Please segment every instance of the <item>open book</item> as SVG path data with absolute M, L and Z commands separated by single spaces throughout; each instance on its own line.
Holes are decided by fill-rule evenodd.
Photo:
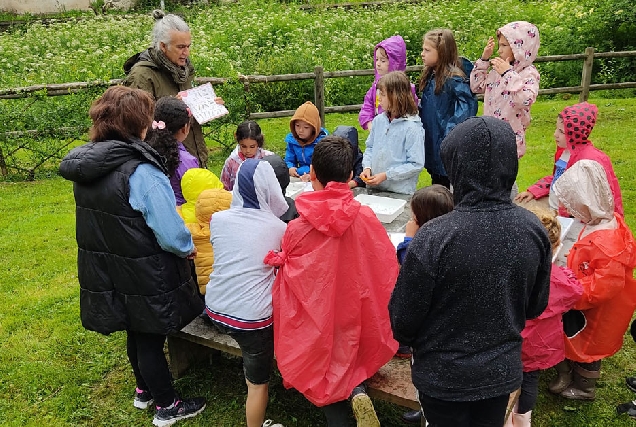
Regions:
M 190 109 L 194 117 L 200 125 L 229 113 L 225 106 L 215 102 L 216 95 L 210 83 L 208 83 L 184 91 L 178 92 L 184 102 Z

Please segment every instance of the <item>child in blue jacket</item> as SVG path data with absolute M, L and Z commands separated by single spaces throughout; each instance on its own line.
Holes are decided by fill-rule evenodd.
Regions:
M 432 179 L 432 184 L 441 184 L 450 189 L 450 183 L 440 157 L 440 150 L 441 142 L 452 129 L 467 118 L 476 115 L 478 106 L 476 97 L 470 90 L 469 76 L 473 66 L 469 61 L 459 57 L 456 43 L 452 31 L 448 29 L 435 29 L 424 34 L 421 57 L 425 67 L 420 79 L 419 87 L 422 92 L 419 107 L 419 113 L 425 132 L 425 167 Z
M 321 125 L 321 121 L 319 111 L 312 102 L 307 101 L 298 108 L 295 113 L 290 122 L 290 128 L 291 132 L 285 137 L 286 147 L 285 161 L 289 170 L 289 176 L 296 177 L 307 182 L 309 181 L 309 169 L 315 145 L 325 136 L 329 134 Z

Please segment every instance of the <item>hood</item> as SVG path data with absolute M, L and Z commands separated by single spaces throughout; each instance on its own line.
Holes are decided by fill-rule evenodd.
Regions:
M 453 188 L 453 196 L 456 209 L 471 208 L 488 209 L 494 205 L 511 204 L 510 193 L 518 171 L 518 163 L 515 134 L 507 122 L 488 116 L 469 118 L 455 127 L 442 142 L 441 149 L 441 158 Z
M 349 141 L 354 153 L 354 160 L 359 150 L 359 146 L 358 131 L 354 126 L 340 125 L 337 126 L 332 135 L 337 136 L 344 138 Z
M 284 194 L 290 182 L 289 170 L 284 160 L 278 155 L 274 154 L 263 157 L 262 160 L 267 161 L 272 167 L 274 171 L 280 186 L 283 193 Z
M 152 60 L 149 51 L 150 48 L 142 52 L 137 53 L 130 57 L 126 60 L 123 66 L 124 71 L 126 75 L 129 74 L 133 67 L 136 63 L 144 61 L 156 66 Z
M 614 200 L 607 177 L 606 173 L 602 165 L 595 161 L 585 159 L 577 162 L 566 170 L 553 185 L 553 190 L 559 201 L 571 214 L 585 224 L 590 225 L 597 225 L 611 221 L 614 217 Z
M 405 71 L 406 67 L 406 45 L 404 40 L 400 35 L 395 35 L 382 41 L 375 46 L 374 53 L 374 68 L 375 70 L 376 55 L 377 49 L 381 47 L 386 51 L 389 62 L 388 72 L 397 71 Z M 375 80 L 378 81 L 381 76 L 375 71 Z
M 187 202 L 181 205 L 181 213 L 185 223 L 188 224 L 198 222 L 196 212 L 195 214 L 196 203 L 199 196 L 204 190 L 211 189 L 223 189 L 223 184 L 216 175 L 207 169 L 199 168 L 191 168 L 186 171 L 181 180 L 182 195 Z
M 209 224 L 212 214 L 220 211 L 229 209 L 231 204 L 232 194 L 224 189 L 207 189 L 202 191 L 197 199 L 195 206 L 195 214 L 199 223 Z
M 271 212 L 278 218 L 285 213 L 289 207 L 284 197 L 272 166 L 268 162 L 251 158 L 244 161 L 239 167 L 233 189 L 231 208 L 256 209 Z
M 112 140 L 97 142 L 91 142 L 71 150 L 60 164 L 60 173 L 65 179 L 82 184 L 86 184 L 102 178 L 123 164 L 131 160 L 136 159 L 151 163 L 167 175 L 161 156 L 143 140 L 134 139 L 130 142 Z
M 512 50 L 515 59 L 513 67 L 516 71 L 524 68 L 533 63 L 537 56 L 540 44 L 538 28 L 535 25 L 525 21 L 517 21 L 507 24 L 497 30 L 497 35 L 502 34 L 508 41 Z
M 290 122 L 290 129 L 292 134 L 296 140 L 300 141 L 294 127 L 294 121 L 301 120 L 312 126 L 314 130 L 313 136 L 307 142 L 311 143 L 316 139 L 320 132 L 321 128 L 321 121 L 319 112 L 316 106 L 311 101 L 307 101 L 296 110 Z
M 353 193 L 349 188 L 347 183 L 329 182 L 323 190 L 303 193 L 296 198 L 295 202 L 297 210 L 300 216 L 306 220 L 318 231 L 330 237 L 337 237 L 342 235 L 351 225 L 358 214 L 361 204 L 353 198 Z
M 596 105 L 585 102 L 565 108 L 560 115 L 563 119 L 564 125 L 564 130 L 568 148 L 573 155 L 576 151 L 576 146 L 579 145 L 593 144 L 588 139 L 594 127 L 598 113 L 598 109 Z

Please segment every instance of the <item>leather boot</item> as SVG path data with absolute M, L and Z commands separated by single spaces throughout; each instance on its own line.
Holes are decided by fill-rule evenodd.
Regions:
M 557 377 L 552 380 L 549 384 L 549 391 L 554 394 L 559 394 L 563 392 L 571 384 L 572 380 L 572 369 L 569 361 L 566 359 L 556 365 L 555 368 L 557 372 Z
M 512 420 L 513 418 L 513 423 L 514 427 L 531 427 L 531 412 L 533 411 L 529 411 L 523 414 L 514 413 L 514 411 L 511 415 Z
M 565 398 L 575 400 L 595 400 L 595 388 L 597 379 L 600 377 L 600 369 L 596 371 L 590 371 L 583 368 L 577 364 L 574 364 L 573 371 L 573 380 L 571 385 L 563 391 L 560 395 Z

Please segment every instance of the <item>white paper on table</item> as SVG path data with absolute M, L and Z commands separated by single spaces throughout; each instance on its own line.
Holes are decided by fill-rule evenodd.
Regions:
M 395 232 L 388 232 L 388 235 L 391 241 L 397 250 L 398 245 L 403 242 L 405 237 L 405 233 Z
M 215 102 L 216 95 L 210 83 L 207 83 L 184 91 L 178 92 L 184 102 L 190 109 L 194 117 L 200 125 L 202 124 L 229 113 L 229 112 L 225 106 Z

